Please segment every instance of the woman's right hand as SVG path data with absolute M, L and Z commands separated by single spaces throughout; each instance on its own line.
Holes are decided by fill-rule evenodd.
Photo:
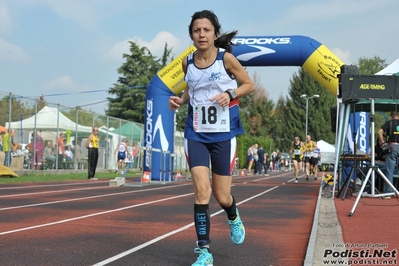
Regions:
M 169 108 L 174 111 L 178 109 L 182 104 L 182 99 L 179 97 L 175 96 L 171 96 L 169 100 Z

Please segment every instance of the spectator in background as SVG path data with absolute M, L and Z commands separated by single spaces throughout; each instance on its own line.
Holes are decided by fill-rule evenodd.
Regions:
M 71 147 L 71 145 L 67 145 L 65 150 L 64 159 L 65 157 L 65 162 L 71 162 L 71 163 L 66 164 L 66 163 L 64 164 L 64 168 L 66 169 L 68 168 L 72 168 L 74 167 L 72 163 L 71 161 L 73 160 L 73 155 L 74 157 Z
M 44 145 L 42 137 L 37 133 L 33 132 L 31 136 L 32 136 L 31 141 L 32 145 L 32 152 L 31 165 L 31 169 L 34 169 L 35 165 L 35 161 L 36 163 L 36 170 L 40 170 L 42 158 L 42 154 L 44 149 Z
M 381 126 L 377 133 L 381 149 L 390 147 L 385 155 L 385 172 L 387 176 L 386 176 L 391 185 L 393 182 L 393 177 L 395 169 L 399 162 L 399 115 L 397 111 L 391 111 L 390 115 L 390 119 Z M 392 189 L 388 183 L 384 181 L 384 193 L 393 193 Z M 391 199 L 391 195 L 386 195 L 383 199 Z
M 268 172 L 270 168 L 270 162 L 271 164 L 270 159 L 270 157 L 268 153 L 265 153 L 266 162 L 265 165 L 265 176 L 269 176 Z
M 264 170 L 264 175 L 268 174 L 267 173 L 267 156 L 265 151 L 263 147 L 263 145 L 262 144 L 258 150 L 258 157 L 259 155 L 258 164 L 258 172 L 260 176 L 262 173 L 262 167 Z
M 48 141 L 45 148 L 44 149 L 44 157 L 46 161 L 48 170 L 49 169 L 53 169 L 55 164 L 56 158 L 52 145 L 51 141 Z
M 271 155 L 271 170 L 274 171 L 276 170 L 276 160 L 277 152 L 275 151 L 273 151 Z
M 279 170 L 277 171 L 281 171 L 282 161 L 281 154 L 279 150 L 277 150 L 276 161 L 276 168 Z
M 65 147 L 67 148 L 66 149 L 64 155 L 65 153 L 65 160 L 68 161 L 72 161 L 73 157 L 73 153 L 71 149 L 71 146 L 69 145 Z
M 17 146 L 15 150 L 16 156 L 25 156 L 25 153 L 22 149 L 22 145 L 18 144 L 17 145 Z
M 248 173 L 246 174 L 250 175 L 252 174 L 251 171 L 254 160 L 253 147 L 255 146 L 253 145 L 249 147 L 247 151 L 248 168 Z
M 98 154 L 99 142 L 98 131 L 98 127 L 94 126 L 96 127 L 93 127 L 92 132 L 86 141 L 85 146 L 88 150 L 88 179 L 91 180 L 98 180 L 95 176 L 96 169 L 98 161 L 99 153 Z
M 252 151 L 253 149 L 254 165 L 254 172 L 255 176 L 257 174 L 261 174 L 258 172 L 259 164 L 258 166 L 259 161 L 258 150 L 258 144 L 254 144 L 253 148 Z
M 59 133 L 59 138 L 57 139 L 58 159 L 58 169 L 62 169 L 64 168 L 63 164 L 63 160 L 65 155 L 64 140 L 65 134 L 62 132 Z
M 3 137 L 2 142 L 3 146 L 3 150 L 5 154 L 4 162 L 4 166 L 9 167 L 11 164 L 12 159 L 11 155 L 10 138 L 11 129 L 9 129 L 8 132 L 3 132 Z
M 12 137 L 11 141 L 11 145 L 13 153 L 14 152 L 18 149 L 18 145 L 20 144 L 14 142 Z
M 383 142 L 378 141 L 375 146 L 375 166 L 377 166 L 382 172 L 385 176 L 386 178 L 387 176 L 386 167 L 385 163 L 385 159 L 386 153 L 383 152 L 381 145 L 384 143 L 386 143 L 386 139 L 384 135 L 383 137 Z M 382 185 L 386 184 L 385 183 L 385 181 L 379 173 L 378 172 L 378 177 L 377 182 L 378 190 L 382 191 L 383 189 Z M 395 166 L 394 175 L 399 173 L 396 168 Z
M 4 133 L 5 135 L 5 131 L 1 131 L 3 132 L 0 132 L 0 151 L 3 151 L 3 142 L 2 144 Z
M 76 157 L 77 160 L 79 155 L 80 159 L 82 156 L 82 152 L 80 144 L 80 139 L 77 139 L 77 141 L 73 140 L 72 143 L 74 145 L 74 149 L 72 149 L 72 151 Z

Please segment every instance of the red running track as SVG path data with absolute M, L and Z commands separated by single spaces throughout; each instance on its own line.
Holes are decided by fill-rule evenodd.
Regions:
M 195 231 L 193 227 L 193 190 L 190 180 L 168 184 L 154 184 L 142 187 L 128 186 L 110 188 L 108 180 L 90 181 L 80 181 L 3 185 L 0 189 L 0 265 L 7 265 L 171 265 L 191 265 L 195 260 Z M 296 266 L 303 265 L 312 225 L 319 187 L 319 181 L 306 181 L 301 178 L 299 183 L 292 182 L 292 172 L 279 172 L 268 177 L 258 176 L 241 177 L 233 179 L 233 190 L 246 230 L 246 239 L 242 245 L 235 245 L 231 243 L 225 214 L 213 198 L 210 204 L 212 219 L 211 236 L 215 265 L 251 265 Z M 125 183 L 132 184 L 134 179 L 127 179 Z
M 363 265 L 399 265 L 398 253 L 399 249 L 399 199 L 395 196 L 388 201 L 378 197 L 361 197 L 357 205 L 355 205 L 356 196 L 342 200 L 341 198 L 335 198 L 334 201 L 340 223 L 342 228 L 343 240 L 347 250 L 362 252 L 367 256 L 364 258 L 349 256 L 349 260 L 352 260 L 353 265 L 363 259 Z M 385 254 L 381 257 L 377 252 L 375 257 L 373 254 L 374 250 L 382 250 Z M 354 210 L 352 216 L 348 215 Z

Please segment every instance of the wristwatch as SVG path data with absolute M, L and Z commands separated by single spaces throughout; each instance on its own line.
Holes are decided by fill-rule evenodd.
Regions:
M 229 96 L 230 97 L 230 101 L 231 101 L 237 98 L 237 95 L 234 89 L 229 89 L 225 91 Z

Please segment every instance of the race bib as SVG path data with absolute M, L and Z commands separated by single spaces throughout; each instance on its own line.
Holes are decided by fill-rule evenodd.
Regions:
M 305 152 L 305 157 L 313 157 L 313 153 L 311 152 Z
M 230 132 L 230 125 L 229 108 L 227 107 L 224 108 L 217 104 L 204 104 L 202 105 L 198 105 L 194 108 L 193 117 L 193 126 L 195 132 L 203 132 L 207 133 L 218 132 Z
M 296 155 L 300 155 L 301 151 L 298 149 L 294 149 L 294 154 Z

